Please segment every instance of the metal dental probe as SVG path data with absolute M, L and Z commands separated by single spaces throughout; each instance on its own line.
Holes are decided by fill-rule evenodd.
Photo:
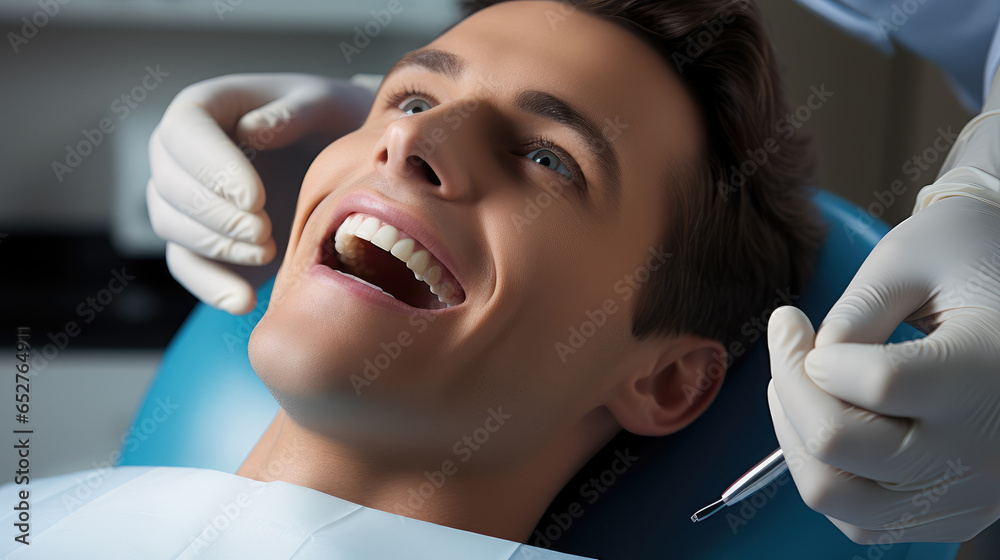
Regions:
M 699 510 L 691 516 L 692 522 L 698 522 L 708 518 L 725 506 L 731 506 L 749 497 L 766 486 L 780 475 L 787 471 L 788 467 L 783 456 L 783 451 L 779 448 L 770 454 L 738 479 L 724 492 L 719 500 Z

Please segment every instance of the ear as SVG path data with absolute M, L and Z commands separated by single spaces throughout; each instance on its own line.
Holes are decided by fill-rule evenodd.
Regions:
M 651 359 L 641 361 L 642 368 L 623 379 L 615 389 L 606 405 L 623 429 L 638 435 L 659 436 L 679 431 L 700 416 L 714 399 L 722 385 L 727 363 L 727 356 L 723 345 L 718 341 L 692 335 L 684 335 L 678 338 L 650 340 L 648 350 Z

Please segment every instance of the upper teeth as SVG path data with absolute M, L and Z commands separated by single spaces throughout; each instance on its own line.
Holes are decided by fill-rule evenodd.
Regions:
M 417 245 L 412 237 L 406 236 L 396 228 L 373 217 L 358 213 L 353 213 L 347 217 L 337 230 L 335 236 L 335 248 L 344 264 L 362 274 L 370 274 L 374 272 L 364 266 L 363 256 L 365 248 L 357 238 L 363 239 L 388 252 L 407 265 L 414 273 L 415 278 L 424 282 L 438 299 L 449 307 L 460 302 L 456 287 L 448 280 L 442 281 L 444 266 L 439 262 L 425 249 Z

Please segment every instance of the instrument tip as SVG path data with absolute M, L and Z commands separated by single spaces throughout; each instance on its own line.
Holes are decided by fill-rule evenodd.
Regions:
M 691 522 L 698 522 L 708 518 L 721 509 L 726 505 L 725 501 L 722 498 L 699 510 L 691 516 Z

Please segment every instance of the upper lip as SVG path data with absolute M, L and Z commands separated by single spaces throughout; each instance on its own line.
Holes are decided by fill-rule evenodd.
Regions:
M 381 196 L 377 196 L 365 191 L 353 191 L 337 202 L 332 212 L 333 216 L 321 241 L 321 250 L 315 261 L 319 263 L 323 259 L 322 248 L 326 242 L 349 215 L 358 212 L 370 215 L 403 231 L 425 248 L 452 273 L 467 297 L 467 286 L 464 273 L 457 265 L 458 261 L 454 258 L 450 249 L 439 237 L 429 223 L 416 214 L 408 211 L 393 201 Z

